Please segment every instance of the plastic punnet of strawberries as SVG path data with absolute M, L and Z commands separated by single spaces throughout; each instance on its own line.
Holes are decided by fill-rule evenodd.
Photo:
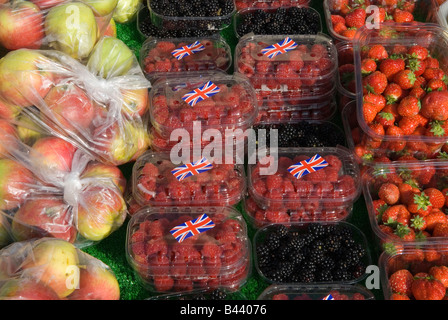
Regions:
M 436 247 L 430 247 L 424 246 L 411 248 L 407 248 L 390 256 L 383 254 L 380 257 L 380 265 L 382 270 L 386 276 L 383 279 L 383 289 L 386 300 L 448 300 L 448 260 L 447 247 L 441 244 Z
M 446 58 L 444 53 L 448 40 L 444 33 L 443 29 L 436 26 L 413 27 L 413 26 L 398 27 L 384 26 L 378 31 L 361 31 L 355 57 L 357 86 L 363 89 L 357 92 L 358 114 L 358 122 L 363 132 L 367 134 L 368 143 L 371 149 L 381 149 L 399 156 L 406 154 L 414 155 L 418 153 L 420 158 L 434 158 L 448 139 L 448 98 L 446 68 Z M 370 41 L 366 38 L 375 39 Z
M 329 25 L 330 32 L 335 39 L 342 41 L 353 40 L 358 29 L 369 23 L 373 24 L 377 22 L 381 23 L 385 22 L 404 23 L 410 23 L 418 21 L 427 21 L 431 16 L 431 1 L 413 0 L 325 0 L 324 4 L 326 17 Z M 366 10 L 370 6 L 374 6 L 378 9 L 371 11 Z
M 416 242 L 435 243 L 448 237 L 448 218 L 446 214 L 448 207 L 448 167 L 445 161 L 430 160 L 417 162 L 411 161 L 404 161 L 391 164 L 378 164 L 367 172 L 364 189 L 364 194 L 369 212 L 372 228 L 383 243 L 384 250 L 388 250 L 388 244 L 401 244 L 409 242 Z

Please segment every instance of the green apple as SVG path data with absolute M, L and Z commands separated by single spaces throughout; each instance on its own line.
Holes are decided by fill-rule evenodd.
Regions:
M 76 59 L 81 60 L 88 57 L 94 47 L 97 40 L 98 27 L 93 10 L 86 4 L 79 2 L 68 2 L 50 9 L 45 20 L 45 26 L 46 34 L 49 40 L 49 46 L 55 49 L 66 53 Z
M 142 0 L 118 0 L 117 6 L 115 11 L 113 17 L 116 22 L 121 24 L 126 23 L 133 19 L 138 11 L 140 7 Z
M 113 13 L 117 5 L 118 1 L 119 0 L 83 0 L 81 1 L 93 8 L 95 15 L 103 17 L 107 16 Z
M 79 277 L 76 277 L 76 269 L 79 264 L 79 259 L 76 247 L 72 244 L 64 240 L 47 238 L 43 238 L 35 242 L 31 253 L 26 258 L 22 265 L 23 276 L 28 276 L 36 279 L 53 289 L 60 298 L 68 297 L 79 285 Z
M 106 79 L 116 76 L 121 76 L 127 74 L 135 62 L 135 57 L 132 50 L 122 41 L 118 38 L 105 36 L 100 39 L 94 48 L 88 60 L 87 65 L 90 71 Z
M 30 146 L 34 144 L 38 140 L 43 137 L 43 134 L 34 120 L 32 120 L 28 115 L 23 114 L 18 117 L 17 124 L 18 122 L 17 129 L 17 133 L 20 140 L 24 143 Z

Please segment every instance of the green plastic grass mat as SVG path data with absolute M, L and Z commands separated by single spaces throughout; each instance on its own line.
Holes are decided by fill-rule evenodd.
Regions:
M 83 249 L 87 253 L 99 259 L 111 267 L 117 277 L 120 287 L 122 300 L 141 300 L 156 295 L 143 288 L 127 261 L 126 256 L 125 249 L 127 225 L 128 219 L 122 227 L 106 239 L 93 246 Z M 368 214 L 362 195 L 354 205 L 353 212 L 348 221 L 362 230 L 366 237 L 368 242 L 373 264 L 377 265 L 378 258 L 380 253 L 376 245 L 376 240 L 369 223 Z M 129 24 L 117 25 L 118 38 L 127 44 L 135 53 L 139 58 L 139 51 L 144 40 L 141 36 L 137 29 L 137 24 L 135 20 Z M 264 281 L 257 273 L 253 265 L 252 268 L 252 274 L 240 290 L 248 300 L 255 300 L 269 284 Z M 233 32 L 233 26 L 231 25 L 221 33 L 233 50 L 238 41 Z M 311 5 L 321 14 L 323 33 L 327 32 L 322 4 L 323 0 L 314 0 Z M 120 167 L 128 181 L 130 180 L 133 162 Z M 381 288 L 372 290 L 372 292 L 378 300 L 383 299 Z M 248 226 L 249 238 L 252 240 L 256 230 Z M 333 122 L 341 127 L 340 117 L 336 116 Z M 237 208 L 242 211 L 241 206 Z

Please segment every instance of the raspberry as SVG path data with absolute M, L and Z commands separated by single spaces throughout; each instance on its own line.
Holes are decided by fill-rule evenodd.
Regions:
M 262 75 L 273 72 L 273 65 L 268 61 L 258 61 L 255 66 L 257 73 L 257 75 Z
M 156 62 L 154 67 L 156 72 L 169 72 L 171 69 L 171 64 L 170 60 L 166 59 L 164 59 Z
M 172 181 L 168 186 L 168 193 L 170 197 L 171 198 L 175 200 L 186 200 L 190 198 L 190 194 L 188 188 L 183 184 L 177 181 Z
M 234 232 L 221 230 L 218 232 L 217 233 L 215 239 L 225 247 L 232 244 L 233 243 L 237 240 L 236 236 Z
M 220 273 L 222 263 L 221 262 L 220 256 L 212 258 L 206 258 L 204 259 L 204 263 L 205 269 L 208 275 L 214 277 L 219 275 Z
M 208 242 L 204 244 L 201 250 L 202 256 L 207 258 L 211 258 L 220 257 L 222 252 L 221 248 L 216 244 L 214 243 Z
M 296 190 L 297 194 L 301 197 L 305 198 L 309 197 L 309 196 L 313 190 L 314 186 L 312 182 L 307 181 L 295 180 L 294 183 Z
M 271 191 L 272 191 L 275 189 L 281 189 L 283 184 L 283 179 L 281 175 L 277 174 L 273 174 L 266 177 L 266 188 Z
M 292 193 L 296 191 L 295 190 L 291 180 L 284 180 L 283 183 L 281 190 L 284 194 L 288 193 Z
M 325 181 L 326 179 L 326 174 L 324 170 L 320 170 L 313 172 L 306 175 L 305 178 L 308 181 L 318 182 Z
M 133 243 L 137 243 L 141 242 L 145 240 L 145 234 L 143 230 L 139 230 L 135 232 L 134 232 L 131 237 L 130 242 Z
M 155 178 L 157 177 L 159 173 L 158 169 L 154 164 L 150 163 L 146 163 L 142 170 L 142 174 L 143 174 L 149 177 L 153 177 Z
M 160 239 L 154 239 L 147 242 L 145 247 L 146 255 L 148 256 L 155 255 L 166 254 L 168 250 L 168 246 L 166 242 L 164 240 Z
M 289 220 L 289 216 L 285 211 L 267 210 L 265 216 L 267 221 L 274 223 L 279 223 L 288 222 Z
M 174 290 L 174 291 L 178 292 L 185 291 L 190 291 L 194 289 L 193 283 L 190 279 L 186 278 L 179 278 L 181 279 L 176 279 L 176 280 L 173 286 Z
M 154 239 L 163 237 L 165 233 L 165 226 L 162 220 L 156 220 L 151 222 L 150 222 L 145 229 L 146 234 L 151 238 L 149 239 Z
M 330 182 L 334 182 L 338 181 L 339 175 L 339 170 L 337 170 L 334 168 L 330 166 L 321 170 L 324 171 L 326 175 L 326 181 Z
M 326 162 L 330 165 L 328 166 L 338 170 L 339 171 L 342 167 L 342 161 L 337 156 L 333 155 L 328 155 L 324 157 Z
M 324 198 L 331 194 L 333 190 L 333 184 L 330 182 L 326 181 L 322 181 L 317 183 L 316 183 L 314 187 L 314 194 L 319 198 Z
M 157 48 L 159 52 L 164 53 L 170 53 L 174 50 L 176 49 L 176 45 L 172 42 L 168 41 L 161 41 L 156 44 L 156 50 Z
M 145 252 L 145 244 L 142 242 L 137 242 L 132 244 L 132 251 L 134 255 L 143 255 Z
M 166 291 L 170 291 L 173 288 L 174 282 L 173 278 L 168 276 L 156 276 L 158 277 L 154 277 L 154 285 L 156 290 L 162 292 Z

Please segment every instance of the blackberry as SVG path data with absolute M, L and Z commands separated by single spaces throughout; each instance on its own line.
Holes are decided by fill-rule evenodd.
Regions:
M 309 254 L 307 258 L 309 259 L 309 261 L 316 265 L 321 263 L 324 260 L 325 256 L 323 251 L 314 249 L 311 249 Z
M 277 255 L 276 255 L 279 260 L 280 261 L 284 261 L 288 260 L 290 253 L 291 249 L 290 246 L 283 244 L 285 245 L 281 245 L 277 250 Z
M 203 294 L 197 294 L 193 296 L 192 299 L 192 300 L 196 300 L 200 301 L 207 300 L 206 296 Z
M 320 262 L 318 266 L 320 270 L 325 270 L 330 271 L 334 269 L 336 265 L 335 261 L 329 256 L 325 256 L 323 260 Z
M 352 280 L 352 277 L 347 270 L 340 268 L 336 268 L 332 273 L 333 279 L 336 281 L 347 281 Z
M 330 270 L 321 270 L 317 272 L 315 276 L 316 280 L 316 281 L 321 282 L 329 282 L 333 281 L 333 276 Z
M 321 140 L 320 138 L 315 135 L 311 134 L 308 135 L 308 136 L 304 138 L 304 142 L 303 144 L 307 147 L 325 147 L 325 145 Z
M 337 252 L 341 246 L 339 237 L 335 235 L 331 234 L 325 239 L 324 240 L 325 246 L 328 252 L 333 253 Z
M 314 274 L 317 270 L 317 268 L 316 264 L 309 260 L 308 261 L 308 257 L 306 257 L 306 259 L 301 265 L 301 269 L 305 269 L 310 271 Z
M 275 233 L 271 233 L 269 234 L 268 234 L 264 242 L 268 247 L 271 250 L 276 250 L 280 245 L 280 237 Z
M 298 274 L 297 277 L 297 282 L 306 283 L 311 283 L 315 281 L 315 277 L 314 272 L 308 269 L 304 269 L 302 268 Z
M 295 266 L 299 266 L 306 258 L 304 254 L 303 254 L 301 250 L 294 250 L 290 252 L 289 261 L 291 261 Z
M 279 224 L 281 225 L 277 225 L 274 227 L 274 231 L 279 237 L 279 239 L 285 239 L 288 235 L 288 229 L 285 225 Z
M 225 300 L 227 296 L 226 292 L 224 290 L 220 289 L 214 289 L 210 294 L 211 301 L 212 300 Z
M 303 237 L 297 236 L 290 236 L 288 242 L 291 248 L 298 250 L 302 249 L 305 245 L 305 240 Z
M 311 234 L 317 239 L 318 239 L 326 235 L 327 233 L 326 226 L 323 225 L 318 223 L 312 223 L 310 224 L 309 225 L 307 231 Z
M 365 274 L 366 270 L 366 265 L 362 262 L 360 262 L 354 266 L 349 270 L 355 279 L 357 279 L 361 277 Z
M 303 237 L 304 245 L 307 246 L 313 243 L 313 240 L 314 242 L 316 238 L 313 234 L 308 233 L 301 235 L 302 239 Z
M 221 15 L 227 15 L 233 12 L 235 8 L 234 5 L 233 0 L 221 0 L 220 3 L 220 7 L 222 8 Z
M 269 248 L 266 244 L 259 244 L 256 248 L 256 252 L 258 257 L 262 257 L 269 256 L 271 254 L 271 250 Z

